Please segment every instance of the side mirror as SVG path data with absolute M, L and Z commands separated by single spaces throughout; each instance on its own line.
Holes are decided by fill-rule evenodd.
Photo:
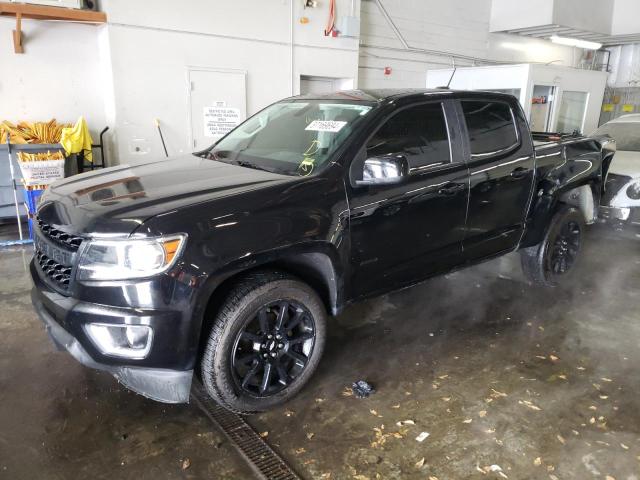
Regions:
M 374 185 L 385 185 L 401 183 L 408 175 L 409 169 L 408 162 L 405 156 L 401 155 L 390 155 L 381 157 L 374 157 L 366 159 L 364 163 L 363 174 L 362 180 L 357 180 L 355 184 L 359 186 Z

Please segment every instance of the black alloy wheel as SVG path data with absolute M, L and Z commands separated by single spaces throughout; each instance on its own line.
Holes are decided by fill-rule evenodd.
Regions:
M 562 275 L 567 273 L 575 264 L 581 245 L 581 228 L 577 221 L 569 221 L 563 224 L 553 242 L 549 247 L 547 258 L 547 269 L 554 275 Z
M 324 303 L 316 291 L 307 284 L 291 274 L 276 270 L 262 270 L 249 273 L 233 285 L 217 310 L 207 337 L 201 361 L 201 377 L 207 393 L 222 406 L 237 413 L 248 414 L 265 411 L 280 405 L 294 397 L 312 377 L 320 362 L 327 336 L 327 311 Z
M 237 336 L 231 354 L 232 370 L 237 387 L 247 394 L 256 397 L 268 397 L 280 392 L 292 384 L 297 379 L 307 366 L 315 344 L 316 336 L 315 324 L 311 315 L 305 307 L 292 300 L 279 300 L 263 306 L 256 313 L 245 325 Z
M 550 287 L 556 287 L 560 281 L 569 281 L 576 268 L 584 241 L 583 234 L 585 230 L 584 214 L 574 207 L 565 205 L 560 208 L 551 219 L 546 233 L 541 242 L 536 245 L 522 249 L 520 253 L 523 272 L 527 278 L 535 284 Z

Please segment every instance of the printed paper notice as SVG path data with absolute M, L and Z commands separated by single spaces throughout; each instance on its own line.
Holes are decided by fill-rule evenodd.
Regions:
M 204 107 L 204 137 L 219 137 L 225 135 L 240 123 L 240 110 L 236 108 L 232 108 L 216 106 L 212 106 L 208 107 Z
M 348 122 L 344 121 L 327 121 L 315 120 L 308 125 L 305 130 L 309 131 L 328 132 L 336 133 L 340 131 Z
M 18 163 L 22 173 L 24 180 L 27 186 L 44 185 L 49 185 L 59 179 L 64 178 L 64 160 L 46 160 L 42 161 L 23 162 L 19 161 Z

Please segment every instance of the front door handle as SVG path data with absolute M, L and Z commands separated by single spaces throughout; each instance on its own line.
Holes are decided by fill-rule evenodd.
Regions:
M 510 173 L 511 177 L 515 179 L 520 179 L 526 176 L 529 172 L 529 170 L 523 167 L 519 167 L 515 169 Z
M 442 187 L 437 191 L 439 195 L 450 196 L 456 195 L 457 193 L 466 189 L 466 185 L 464 184 L 449 184 L 447 185 Z

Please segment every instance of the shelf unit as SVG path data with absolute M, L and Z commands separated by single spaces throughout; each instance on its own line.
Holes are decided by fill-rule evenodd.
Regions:
M 16 21 L 16 28 L 13 32 L 14 53 L 19 54 L 24 53 L 23 37 L 22 32 L 22 19 L 48 20 L 80 23 L 101 24 L 106 23 L 107 17 L 105 13 L 88 10 L 72 9 L 68 8 L 28 4 L 9 2 L 0 2 L 0 16 L 15 17 Z

